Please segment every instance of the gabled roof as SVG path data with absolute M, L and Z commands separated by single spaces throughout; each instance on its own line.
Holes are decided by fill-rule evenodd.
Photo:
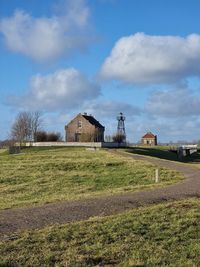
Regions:
M 141 138 L 155 138 L 157 136 L 153 134 L 154 133 L 148 132 Z
M 90 124 L 94 125 L 95 127 L 102 128 L 104 129 L 105 127 L 101 125 L 99 121 L 96 120 L 93 116 L 89 115 L 87 115 L 83 114 L 82 116 L 87 120 L 88 120 Z

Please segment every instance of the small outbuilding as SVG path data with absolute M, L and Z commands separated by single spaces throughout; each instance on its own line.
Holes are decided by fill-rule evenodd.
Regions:
M 157 135 L 152 134 L 154 133 L 148 132 L 142 137 L 141 142 L 142 145 L 156 146 L 157 144 Z
M 100 122 L 95 119 L 92 115 L 88 115 L 87 113 L 82 113 L 84 114 L 79 113 L 70 123 L 65 126 L 66 140 L 66 142 L 103 142 L 104 140 L 104 135 L 105 127 L 100 124 Z

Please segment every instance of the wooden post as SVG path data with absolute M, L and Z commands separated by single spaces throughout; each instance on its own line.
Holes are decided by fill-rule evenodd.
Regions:
M 159 181 L 159 169 L 156 169 L 155 172 L 155 182 L 158 183 Z

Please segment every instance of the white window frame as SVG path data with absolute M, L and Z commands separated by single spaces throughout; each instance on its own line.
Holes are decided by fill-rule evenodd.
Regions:
M 77 124 L 78 128 L 82 128 L 82 121 L 79 120 Z

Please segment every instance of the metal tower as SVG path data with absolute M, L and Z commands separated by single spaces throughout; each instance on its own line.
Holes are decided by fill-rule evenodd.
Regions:
M 117 117 L 118 122 L 117 133 L 119 135 L 123 135 L 124 137 L 124 142 L 126 139 L 125 125 L 124 120 L 125 122 L 125 117 L 121 111 Z

